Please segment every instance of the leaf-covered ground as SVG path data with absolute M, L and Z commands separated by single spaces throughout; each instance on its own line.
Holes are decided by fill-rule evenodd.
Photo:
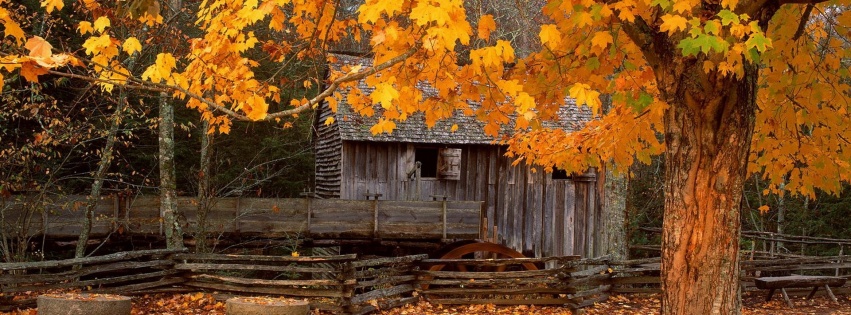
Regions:
M 194 294 L 162 294 L 138 296 L 133 298 L 132 315 L 225 315 L 225 303 L 208 294 L 196 293 Z M 817 297 L 811 300 L 806 300 L 802 297 L 793 297 L 794 308 L 790 310 L 778 295 L 771 302 L 764 302 L 764 292 L 746 294 L 743 299 L 743 315 L 851 315 L 851 296 L 843 295 L 838 296 L 839 304 L 834 303 L 825 297 Z M 479 314 L 512 315 L 570 315 L 570 309 L 558 307 L 478 305 L 466 306 L 449 306 L 435 305 L 425 302 L 415 304 L 393 309 L 380 311 L 381 315 L 475 315 Z M 646 315 L 659 314 L 659 295 L 615 295 L 607 301 L 585 309 L 584 315 Z M 36 309 L 28 309 L 5 313 L 0 312 L 0 315 L 37 315 Z

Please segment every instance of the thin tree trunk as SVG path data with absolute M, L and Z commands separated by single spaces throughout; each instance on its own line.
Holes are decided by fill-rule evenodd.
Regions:
M 168 249 L 174 249 L 183 248 L 183 235 L 181 226 L 179 220 L 179 216 L 177 204 L 175 171 L 174 156 L 174 121 L 173 104 L 169 101 L 170 99 L 165 93 L 161 93 L 159 108 L 160 113 L 159 130 L 159 156 L 160 178 L 160 211 L 163 219 L 165 236 Z
M 785 194 L 781 193 L 785 187 L 785 177 L 784 180 L 780 185 L 781 194 L 776 197 L 778 198 L 777 205 L 777 223 L 776 234 L 784 234 L 785 217 L 786 213 Z M 775 243 L 776 247 L 775 252 L 779 254 L 781 250 L 785 248 L 784 243 L 779 241 Z
M 207 227 L 207 215 L 210 208 L 211 191 L 210 190 L 210 172 L 211 148 L 213 141 L 213 136 L 207 132 L 210 126 L 207 120 L 202 119 L 201 128 L 201 134 L 200 167 L 198 175 L 199 184 L 198 189 L 198 206 L 197 210 L 198 216 L 198 225 L 196 235 L 196 252 L 203 253 L 210 252 L 207 243 L 207 238 L 208 234 Z
M 81 231 L 79 235 L 75 252 L 75 258 L 79 258 L 84 257 L 94 215 L 94 210 L 100 197 L 104 179 L 107 170 L 111 164 L 113 157 L 113 149 L 117 132 L 122 121 L 124 106 L 126 102 L 126 91 L 122 88 L 116 106 L 111 119 L 111 123 L 106 142 L 101 152 L 101 157 L 98 165 L 87 201 L 83 219 Z
M 628 258 L 628 251 L 626 239 L 626 214 L 627 180 L 623 174 L 614 174 L 610 169 L 606 169 L 604 181 L 604 194 L 602 204 L 602 216 L 604 221 L 603 252 L 613 257 L 613 259 L 620 260 Z
M 699 62 L 682 61 L 679 76 L 666 78 L 683 84 L 671 84 L 677 88 L 662 93 L 671 106 L 665 114 L 666 134 L 665 214 L 663 226 L 662 277 L 662 314 L 740 314 L 741 310 L 738 263 L 739 259 L 740 205 L 754 123 L 757 69 L 754 65 L 746 64 L 743 79 L 736 79 L 708 74 L 700 78 L 690 77 L 704 75 Z

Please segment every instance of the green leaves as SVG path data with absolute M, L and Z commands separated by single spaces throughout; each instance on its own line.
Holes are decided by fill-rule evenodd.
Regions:
M 713 50 L 718 53 L 723 53 L 727 51 L 730 45 L 723 39 L 717 36 L 714 36 L 703 33 L 694 38 L 688 38 L 681 40 L 677 47 L 680 48 L 685 56 L 691 56 L 700 53 L 708 54 Z

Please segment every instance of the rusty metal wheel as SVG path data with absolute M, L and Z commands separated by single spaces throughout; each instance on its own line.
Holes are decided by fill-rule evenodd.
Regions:
M 486 242 L 479 242 L 462 245 L 442 255 L 441 259 L 462 259 L 466 256 L 479 254 L 485 257 L 498 258 L 526 258 L 524 255 L 508 247 L 498 244 Z M 470 271 L 467 264 L 460 262 L 451 265 L 455 270 L 462 271 Z M 523 268 L 527 270 L 538 270 L 537 266 L 532 263 L 523 263 Z M 429 271 L 440 271 L 449 265 L 442 264 L 430 267 Z M 506 271 L 507 265 L 502 265 L 493 270 L 475 270 L 478 271 Z
M 463 259 L 477 256 L 487 258 L 526 258 L 524 255 L 508 247 L 498 244 L 486 242 L 476 242 L 461 245 L 453 249 L 448 251 L 439 258 L 442 259 L 450 259 L 455 261 L 451 263 L 433 265 L 427 270 L 432 271 L 453 271 L 466 272 L 470 271 L 479 272 L 501 272 L 506 271 L 508 265 L 500 265 L 490 268 L 463 263 Z M 534 263 L 522 263 L 512 267 L 518 267 L 524 270 L 537 270 L 539 269 Z M 422 290 L 428 290 L 429 284 L 421 284 Z

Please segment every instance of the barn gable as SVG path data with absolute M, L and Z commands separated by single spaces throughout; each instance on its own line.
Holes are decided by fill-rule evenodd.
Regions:
M 494 139 L 483 132 L 483 124 L 475 118 L 456 113 L 452 118 L 440 121 L 430 129 L 426 127 L 421 113 L 396 124 L 396 129 L 390 134 L 373 135 L 369 130 L 379 117 L 362 117 L 353 112 L 343 97 L 338 104 L 338 111 L 333 114 L 326 103 L 319 106 L 316 123 L 316 194 L 320 198 L 406 200 L 428 200 L 445 198 L 451 200 L 483 201 L 482 221 L 492 229 L 496 226 L 499 242 L 533 256 L 544 256 L 578 254 L 588 256 L 595 255 L 594 237 L 599 216 L 596 204 L 597 187 L 594 175 L 565 178 L 555 178 L 538 167 L 515 165 L 505 155 L 506 147 L 495 144 Z M 561 120 L 548 126 L 574 130 L 592 118 L 589 110 L 579 108 L 570 100 L 566 100 L 565 105 L 559 112 Z M 336 68 L 346 64 L 370 66 L 362 58 L 338 55 Z M 435 92 L 425 85 L 421 87 L 426 95 Z M 511 133 L 513 127 L 507 126 L 501 131 L 506 135 Z M 359 86 L 364 93 L 370 92 L 363 81 Z M 335 120 L 330 125 L 324 123 L 330 116 Z M 453 125 L 459 126 L 455 132 L 450 131 Z M 417 165 L 422 176 L 416 177 Z

